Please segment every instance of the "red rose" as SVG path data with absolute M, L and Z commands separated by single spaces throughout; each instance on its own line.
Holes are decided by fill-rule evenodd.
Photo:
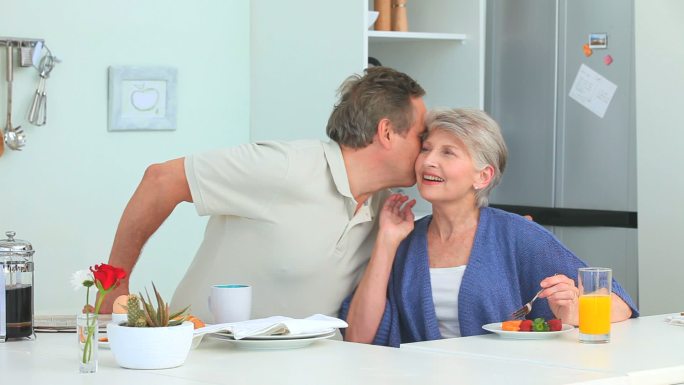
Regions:
M 109 290 L 110 288 L 118 286 L 120 280 L 126 277 L 126 273 L 123 269 L 106 264 L 100 264 L 92 267 L 90 269 L 94 276 L 95 281 L 99 282 L 99 286 L 104 290 Z

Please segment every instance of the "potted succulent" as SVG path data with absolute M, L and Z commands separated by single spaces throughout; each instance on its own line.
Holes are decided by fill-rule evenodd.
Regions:
M 137 369 L 160 369 L 176 367 L 183 364 L 189 352 L 193 337 L 193 323 L 185 320 L 188 307 L 174 314 L 170 314 L 169 304 L 165 302 L 153 284 L 157 304 L 156 309 L 146 290 L 147 300 L 141 295 L 130 295 L 127 302 L 127 322 L 107 324 L 107 332 L 111 350 L 117 363 L 124 368 Z

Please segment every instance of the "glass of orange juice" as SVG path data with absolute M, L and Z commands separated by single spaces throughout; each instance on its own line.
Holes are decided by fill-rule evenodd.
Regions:
M 609 342 L 610 338 L 610 310 L 612 286 L 612 272 L 611 268 L 593 267 L 579 268 L 578 279 L 578 283 L 580 292 L 579 303 L 579 338 L 580 342 L 589 343 L 602 343 Z

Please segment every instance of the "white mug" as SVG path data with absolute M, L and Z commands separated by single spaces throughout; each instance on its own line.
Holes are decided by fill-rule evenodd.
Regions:
M 214 323 L 226 323 L 244 321 L 250 319 L 251 315 L 252 287 L 248 285 L 238 284 L 220 284 L 211 286 L 211 293 L 209 299 L 209 308 L 214 317 Z

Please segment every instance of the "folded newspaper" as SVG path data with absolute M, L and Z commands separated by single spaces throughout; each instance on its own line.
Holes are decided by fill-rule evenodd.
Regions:
M 665 320 L 667 323 L 675 325 L 684 326 L 684 313 L 677 313 L 679 314 L 675 314 L 667 316 Z
M 304 334 L 323 333 L 327 331 L 333 331 L 338 328 L 345 328 L 348 326 L 346 322 L 340 319 L 319 314 L 316 314 L 304 319 L 296 319 L 280 316 L 276 316 L 239 322 L 209 325 L 195 330 L 195 335 L 222 332 L 228 332 L 235 340 L 256 336 L 289 335 L 295 336 Z
M 35 332 L 76 332 L 76 314 L 70 315 L 35 315 L 33 327 Z M 100 314 L 98 317 L 98 323 L 100 332 L 106 331 L 106 324 L 111 321 L 111 315 L 107 314 Z

